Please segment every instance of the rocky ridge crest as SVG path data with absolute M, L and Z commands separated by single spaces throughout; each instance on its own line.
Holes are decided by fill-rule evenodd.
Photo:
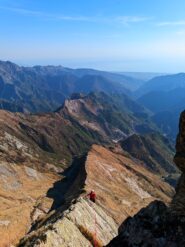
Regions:
M 86 158 L 85 163 L 77 164 L 82 166 L 79 172 L 65 196 L 65 202 L 56 210 L 50 213 L 33 227 L 33 230 L 21 240 L 19 247 L 26 246 L 32 247 L 41 246 L 79 246 L 93 246 L 96 241 L 97 246 L 104 246 L 110 242 L 117 234 L 118 227 L 128 216 L 132 216 L 139 210 L 147 205 L 154 200 L 159 199 L 169 203 L 173 194 L 173 190 L 168 184 L 164 182 L 157 176 L 148 171 L 145 167 L 139 164 L 133 160 L 114 150 L 110 150 L 97 145 L 93 145 Z M 95 204 L 88 200 L 85 195 L 92 188 L 97 192 L 97 202 Z M 84 178 L 84 171 L 86 177 L 84 181 L 82 179 L 82 174 Z M 75 201 L 71 199 L 76 198 Z

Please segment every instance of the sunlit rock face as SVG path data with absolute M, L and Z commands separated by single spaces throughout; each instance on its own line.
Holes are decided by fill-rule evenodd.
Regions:
M 0 242 L 0 246 L 10 246 L 10 244 L 17 243 L 22 236 L 29 230 L 33 221 L 42 215 L 46 214 L 49 210 L 52 204 L 52 200 L 46 197 L 47 190 L 51 187 L 57 178 L 58 177 L 49 173 L 42 173 L 32 168 L 18 164 L 14 164 L 6 162 L 1 162 L 0 165 L 0 213 L 0 234 L 1 238 Z
M 12 244 L 16 244 L 25 233 L 31 228 L 31 224 L 39 217 L 46 214 L 50 209 L 53 202 L 52 198 L 47 198 L 47 192 L 53 185 L 53 183 L 60 179 L 56 172 L 51 171 L 57 168 L 54 163 L 48 159 L 43 159 L 42 150 L 36 147 L 29 139 L 20 128 L 19 124 L 23 115 L 10 113 L 5 111 L 0 111 L 0 237 L 1 235 L 0 243 L 0 247 L 9 246 Z
M 93 203 L 82 198 L 79 198 L 76 203 L 67 210 L 59 215 L 57 214 L 52 216 L 49 221 L 45 224 L 38 230 L 33 232 L 24 240 L 20 246 L 46 246 L 48 247 L 55 246 L 59 247 L 62 246 L 66 247 L 71 246 L 93 246 L 95 240 L 96 241 L 103 246 L 107 244 L 110 240 L 117 235 L 117 226 L 113 219 L 105 212 L 103 210 L 100 206 Z

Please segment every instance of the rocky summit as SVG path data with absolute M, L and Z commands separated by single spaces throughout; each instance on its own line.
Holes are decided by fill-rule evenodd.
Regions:
M 117 237 L 112 240 L 107 246 L 111 247 L 118 246 L 126 246 L 131 247 L 140 246 L 173 247 L 181 247 L 185 246 L 185 204 L 185 200 L 184 196 L 185 188 L 184 176 L 185 168 L 184 170 L 185 164 L 184 160 L 185 150 L 185 111 L 181 115 L 179 127 L 179 133 L 177 138 L 176 149 L 176 154 L 174 160 L 179 169 L 182 171 L 182 174 L 176 189 L 176 193 L 169 207 L 166 206 L 163 202 L 159 201 L 152 202 L 150 205 L 144 208 L 138 213 L 134 217 L 130 217 L 120 225 L 119 232 Z
M 98 145 L 94 145 L 84 159 L 80 160 L 77 166 L 81 167 L 75 178 L 71 181 L 71 185 L 64 195 L 64 202 L 61 202 L 61 206 L 44 217 L 35 222 L 30 233 L 21 240 L 19 246 L 67 246 L 105 246 L 117 235 L 119 226 L 122 222 L 130 216 L 132 216 L 142 208 L 147 206 L 148 204 L 157 199 L 161 200 L 168 204 L 174 192 L 171 186 L 163 181 L 156 175 L 147 170 L 145 166 L 128 157 L 119 149 L 108 149 Z M 93 189 L 96 191 L 97 197 L 96 203 L 91 202 L 87 197 L 87 193 Z

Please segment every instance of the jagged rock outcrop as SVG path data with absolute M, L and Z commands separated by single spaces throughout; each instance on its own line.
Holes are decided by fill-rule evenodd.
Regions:
M 52 216 L 38 231 L 34 231 L 27 237 L 21 242 L 19 246 L 25 246 L 29 247 L 34 246 L 61 246 L 65 247 L 70 246 L 92 246 L 95 241 L 102 246 L 108 243 L 112 238 L 116 236 L 117 232 L 117 226 L 113 219 L 107 214 L 104 211 L 101 207 L 89 201 L 82 198 L 79 198 L 75 204 L 70 206 L 70 208 L 63 213 L 57 214 Z
M 78 164 L 82 167 L 76 177 L 69 190 L 66 194 L 66 202 L 69 196 L 79 194 L 73 202 L 66 207 L 65 203 L 54 212 L 50 213 L 33 227 L 33 231 L 22 239 L 19 246 L 27 246 L 31 247 L 42 246 L 61 246 L 65 247 L 70 246 L 76 246 L 80 247 L 91 246 L 97 241 L 97 246 L 103 246 L 109 243 L 111 239 L 117 235 L 117 231 L 120 224 L 124 220 L 129 216 L 133 216 L 140 209 L 156 199 L 160 199 L 169 204 L 173 191 L 172 187 L 150 172 L 143 166 L 117 150 L 110 150 L 97 145 L 93 145 L 86 158 L 85 163 Z M 93 188 L 96 192 L 97 196 L 97 200 L 96 205 L 87 199 L 82 191 L 89 191 Z M 86 177 L 83 183 L 81 178 L 85 171 Z
M 185 216 L 180 216 L 172 215 L 165 204 L 160 201 L 153 202 L 145 208 L 138 212 L 134 217 L 130 217 L 120 226 L 119 231 L 119 235 L 112 241 L 106 246 L 108 247 L 153 247 L 181 247 L 185 246 Z
M 180 117 L 179 132 L 177 139 L 176 148 L 176 154 L 174 160 L 179 169 L 182 171 L 182 175 L 180 179 L 176 189 L 176 193 L 169 207 L 166 206 L 163 202 L 157 201 L 150 204 L 150 205 L 143 209 L 133 217 L 129 217 L 126 221 L 123 222 L 119 230 L 119 235 L 106 246 L 113 247 L 125 246 L 132 247 L 140 246 L 145 247 L 151 246 L 162 247 L 181 247 L 185 246 L 185 180 L 185 116 L 185 112 L 183 112 Z
M 185 215 L 185 111 L 181 113 L 181 114 L 179 126 L 179 133 L 177 137 L 176 148 L 176 154 L 174 158 L 174 160 L 178 168 L 182 171 L 182 175 L 180 179 L 176 189 L 176 193 L 172 202 L 171 210 L 177 215 Z

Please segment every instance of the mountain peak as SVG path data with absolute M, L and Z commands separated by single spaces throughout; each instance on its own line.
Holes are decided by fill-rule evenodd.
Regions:
M 85 94 L 81 93 L 74 93 L 70 96 L 70 100 L 72 100 L 81 99 L 85 97 Z
M 10 73 L 16 73 L 16 71 L 20 71 L 21 69 L 21 67 L 14 63 L 10 61 L 0 61 L 0 72 L 3 68 L 4 71 L 8 71 Z M 1 76 L 1 72 L 0 74 Z

